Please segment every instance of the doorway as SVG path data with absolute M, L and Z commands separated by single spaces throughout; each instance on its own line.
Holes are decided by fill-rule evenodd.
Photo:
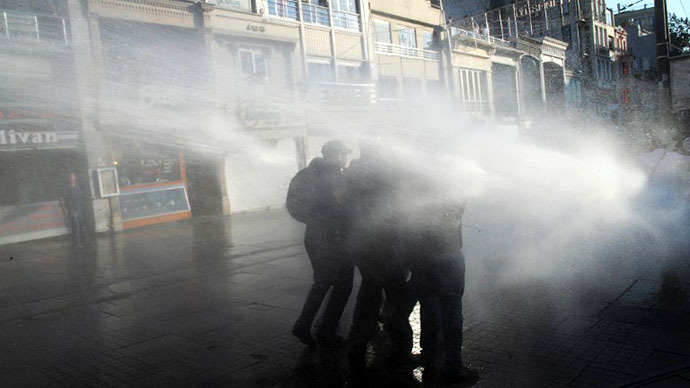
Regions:
M 219 161 L 202 156 L 198 154 L 185 154 L 185 169 L 186 173 L 188 194 L 191 210 L 193 216 L 202 216 L 222 214 L 222 195 L 219 176 Z

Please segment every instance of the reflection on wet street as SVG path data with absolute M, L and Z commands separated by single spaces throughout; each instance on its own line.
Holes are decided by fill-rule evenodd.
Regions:
M 381 331 L 374 337 L 368 356 L 369 371 L 358 375 L 351 374 L 345 348 L 335 350 L 305 347 L 290 334 L 311 281 L 311 269 L 302 244 L 303 228 L 280 210 L 221 218 L 202 218 L 109 235 L 91 236 L 84 249 L 72 249 L 66 237 L 0 247 L 0 283 L 0 383 L 1 387 L 105 386 L 150 387 L 154 386 L 283 387 L 419 387 L 422 370 L 414 365 L 397 367 L 381 356 L 391 344 L 389 336 Z M 506 267 L 501 262 L 468 260 L 468 283 L 465 298 L 464 361 L 480 370 L 479 387 L 529 386 L 611 386 L 660 371 L 660 365 L 677 369 L 690 362 L 687 306 L 687 264 L 676 262 L 669 278 L 647 271 L 645 277 L 615 277 L 574 288 L 577 279 L 497 281 L 497 272 Z M 467 258 L 482 257 L 478 240 L 492 237 L 467 228 Z M 340 334 L 345 336 L 352 320 L 353 297 L 341 321 Z M 419 322 L 417 309 L 410 317 L 415 333 L 415 352 L 419 352 Z

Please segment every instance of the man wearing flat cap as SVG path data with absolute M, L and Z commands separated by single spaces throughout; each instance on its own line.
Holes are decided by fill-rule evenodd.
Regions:
M 306 223 L 305 245 L 313 270 L 313 283 L 305 301 L 301 314 L 293 327 L 292 333 L 302 342 L 310 346 L 317 344 L 326 347 L 337 347 L 343 345 L 343 339 L 337 335 L 338 325 L 353 286 L 354 267 L 344 247 L 347 220 L 343 195 L 345 188 L 345 169 L 350 151 L 341 140 L 331 140 L 324 144 L 321 151 L 323 156 L 314 158 L 308 167 L 299 172 L 291 181 L 286 204 L 288 210 L 295 220 Z M 325 297 L 332 286 L 332 291 L 327 303 L 321 324 L 317 331 L 316 341 L 311 334 L 311 327 Z

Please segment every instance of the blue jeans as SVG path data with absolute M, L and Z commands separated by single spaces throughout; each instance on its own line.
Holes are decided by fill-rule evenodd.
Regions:
M 81 245 L 83 241 L 84 237 L 84 227 L 83 216 L 80 211 L 68 211 L 67 215 L 72 238 L 73 245 Z

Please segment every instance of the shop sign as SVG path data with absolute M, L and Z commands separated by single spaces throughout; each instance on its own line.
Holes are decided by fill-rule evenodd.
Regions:
M 246 30 L 248 31 L 261 33 L 265 33 L 266 29 L 264 26 L 257 25 L 247 24 Z
M 0 151 L 24 150 L 29 149 L 62 148 L 71 148 L 76 146 L 76 142 L 78 138 L 78 131 L 36 131 L 16 129 L 0 129 Z
M 62 212 L 58 202 L 53 200 L 52 202 L 47 202 L 14 206 L 0 208 L 0 244 L 8 243 L 25 240 L 30 238 L 18 238 L 18 236 L 25 235 L 34 236 L 33 238 L 47 237 L 47 236 L 63 234 L 67 232 Z
M 243 100 L 237 107 L 237 117 L 244 126 L 248 128 L 274 128 L 280 126 L 281 122 L 281 113 L 278 106 L 265 103 L 259 103 L 253 100 Z
M 299 40 L 298 29 L 296 25 L 289 25 L 266 22 L 257 17 L 245 18 L 235 16 L 229 17 L 222 13 L 217 13 L 213 21 L 213 28 L 216 33 L 224 33 L 241 35 L 246 36 L 256 36 L 260 34 L 263 39 L 270 39 L 275 41 L 296 42 Z

